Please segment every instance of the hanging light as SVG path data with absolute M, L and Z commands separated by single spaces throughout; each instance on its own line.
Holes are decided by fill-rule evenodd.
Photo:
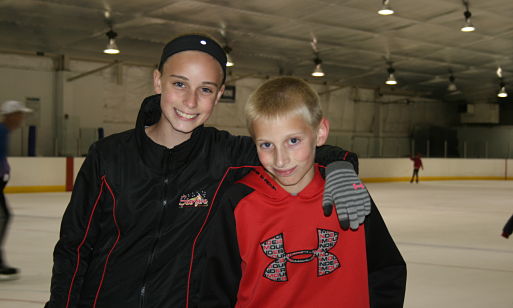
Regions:
M 317 56 L 314 60 L 315 68 L 311 75 L 315 77 L 321 77 L 325 76 L 325 74 L 322 69 L 321 64 L 322 64 L 322 60 L 318 57 Z
M 231 67 L 235 65 L 235 64 L 230 54 L 231 50 L 232 51 L 231 47 L 230 47 L 226 45 L 224 48 L 224 50 L 227 56 L 227 61 L 226 65 L 227 67 Z
M 389 0 L 383 0 L 383 6 L 379 11 L 378 9 L 378 14 L 386 16 L 386 15 L 390 15 L 394 14 L 394 10 L 392 8 L 389 3 Z
M 472 23 L 470 19 L 472 15 L 468 7 L 469 6 L 468 1 L 464 1 L 465 9 L 464 15 L 465 19 L 465 23 L 461 29 L 459 29 L 463 32 L 470 32 L 475 31 L 475 28 Z
M 233 67 L 235 64 L 231 56 L 232 55 L 227 54 L 227 61 L 226 66 L 229 67 Z
M 391 64 L 387 70 L 388 74 L 387 81 L 386 79 L 385 84 L 390 85 L 397 85 L 398 82 L 397 81 L 394 76 L 395 70 L 392 66 Z
M 450 92 L 454 92 L 458 91 L 458 89 L 455 83 L 455 78 L 452 73 L 451 73 L 449 77 L 449 84 L 447 90 Z
M 502 72 L 502 69 L 499 65 L 496 71 L 496 74 L 499 80 L 499 91 L 497 94 L 498 97 L 503 98 L 508 97 L 507 90 L 506 92 L 505 85 L 507 84 L 505 84 Z
M 500 85 L 499 84 L 500 89 L 498 93 L 497 94 L 498 97 L 503 98 L 508 97 L 508 94 L 505 88 L 505 84 L 504 81 L 501 80 Z
M 117 33 L 110 29 L 106 34 L 109 40 L 107 46 L 104 50 L 103 52 L 107 54 L 118 54 L 120 51 L 117 46 L 115 39 L 117 37 Z
M 470 32 L 475 31 L 475 27 L 473 25 L 470 20 L 470 17 L 471 15 L 469 11 L 465 11 L 465 22 L 464 26 L 460 29 L 462 32 Z
M 383 6 L 378 12 L 378 14 L 383 15 L 389 15 L 394 14 L 394 10 L 391 7 L 389 2 L 391 1 L 387 0 L 383 0 Z

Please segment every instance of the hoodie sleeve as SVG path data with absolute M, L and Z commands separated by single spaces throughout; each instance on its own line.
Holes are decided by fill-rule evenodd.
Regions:
M 235 307 L 239 285 L 242 276 L 241 261 L 236 229 L 236 221 L 234 213 L 236 207 L 239 201 L 252 191 L 252 189 L 242 184 L 234 184 L 224 195 L 219 204 L 219 206 L 206 231 L 206 239 L 207 245 L 205 269 L 200 290 L 200 295 L 199 308 L 222 308 Z
M 398 308 L 403 306 L 406 284 L 406 265 L 384 222 L 382 217 L 373 201 L 372 202 L 371 212 L 367 217 L 364 224 L 365 228 L 369 283 L 370 308 Z

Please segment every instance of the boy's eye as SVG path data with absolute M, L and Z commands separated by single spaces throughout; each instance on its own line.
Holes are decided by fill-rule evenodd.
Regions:
M 294 138 L 290 138 L 289 141 L 289 143 L 290 145 L 294 145 L 300 143 L 300 139 L 298 138 L 292 137 Z
M 272 147 L 272 144 L 268 142 L 264 142 L 260 144 L 260 147 L 263 149 L 268 149 Z

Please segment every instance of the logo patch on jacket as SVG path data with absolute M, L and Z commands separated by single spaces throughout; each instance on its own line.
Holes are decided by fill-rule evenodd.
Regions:
M 179 204 L 178 204 L 180 208 L 189 207 L 207 207 L 209 202 L 206 196 L 206 192 L 204 191 L 200 191 L 202 192 L 194 192 L 186 194 L 183 194 L 180 198 Z
M 317 275 L 320 276 L 328 275 L 340 267 L 340 263 L 337 257 L 333 254 L 329 252 L 337 243 L 338 239 L 338 232 L 324 229 L 317 229 L 318 247 L 314 249 L 306 250 L 301 250 L 288 253 L 285 250 L 285 242 L 282 233 L 272 237 L 260 244 L 265 255 L 270 258 L 275 259 L 267 267 L 264 272 L 264 277 L 270 280 L 280 282 L 288 281 L 287 268 L 286 266 L 288 262 L 293 263 L 304 263 L 312 261 L 315 257 L 317 260 Z

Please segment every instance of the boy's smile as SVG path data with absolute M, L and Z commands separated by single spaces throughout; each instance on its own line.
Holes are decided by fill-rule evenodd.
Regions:
M 282 116 L 272 119 L 262 117 L 253 122 L 254 137 L 257 148 L 259 158 L 263 166 L 284 189 L 292 194 L 296 194 L 309 184 L 314 175 L 313 165 L 315 157 L 315 147 L 324 144 L 327 137 L 328 124 L 326 120 L 321 121 L 319 128 L 315 132 L 304 118 L 300 115 L 292 115 L 288 116 Z

